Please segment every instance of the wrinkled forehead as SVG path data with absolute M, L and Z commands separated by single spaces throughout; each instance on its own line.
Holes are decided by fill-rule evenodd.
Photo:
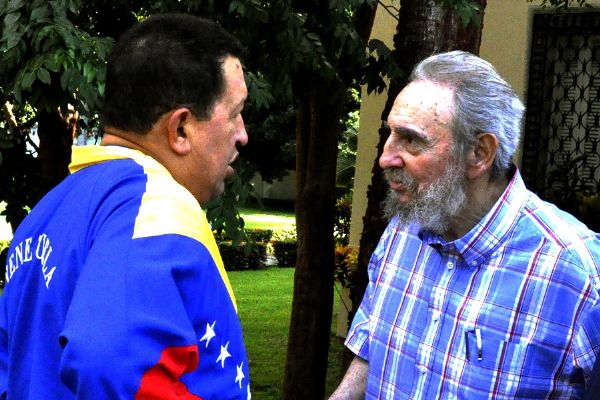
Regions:
M 389 115 L 388 121 L 391 126 L 407 123 L 415 123 L 418 121 L 424 130 L 429 126 L 449 126 L 452 120 L 453 100 L 453 91 L 448 87 L 426 81 L 414 81 L 407 85 L 396 98 Z

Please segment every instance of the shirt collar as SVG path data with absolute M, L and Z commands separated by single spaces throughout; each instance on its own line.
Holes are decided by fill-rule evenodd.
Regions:
M 424 242 L 444 252 L 459 253 L 467 264 L 472 267 L 482 264 L 497 247 L 501 245 L 515 228 L 527 198 L 527 190 L 518 169 L 515 167 L 514 173 L 507 187 L 489 212 L 468 232 L 462 237 L 451 242 L 445 242 L 439 235 L 435 235 L 429 232 L 422 232 L 421 236 Z

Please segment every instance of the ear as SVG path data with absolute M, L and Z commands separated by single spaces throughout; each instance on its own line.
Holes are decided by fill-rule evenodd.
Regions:
M 491 171 L 493 162 L 494 162 L 499 145 L 498 137 L 492 133 L 485 132 L 477 135 L 475 142 L 471 149 L 468 152 L 466 158 L 466 164 L 467 176 L 471 179 L 476 179 Z
M 190 129 L 189 124 L 193 118 L 191 111 L 187 108 L 180 108 L 173 111 L 168 117 L 167 122 L 166 120 L 167 125 L 168 139 L 170 147 L 174 152 L 180 155 L 184 155 L 191 151 L 191 145 L 188 134 L 189 133 L 185 131 Z

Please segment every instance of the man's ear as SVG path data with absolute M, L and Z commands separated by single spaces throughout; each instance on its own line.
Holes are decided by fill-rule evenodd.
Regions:
M 466 166 L 468 177 L 472 179 L 478 178 L 488 172 L 491 171 L 493 162 L 494 162 L 499 145 L 499 141 L 496 135 L 492 133 L 485 132 L 477 135 L 474 145 L 467 154 L 466 161 Z
M 193 116 L 191 112 L 188 108 L 180 108 L 173 111 L 169 116 L 167 120 L 167 125 L 168 139 L 170 147 L 174 152 L 180 155 L 184 155 L 191 151 L 191 145 L 188 134 L 189 133 L 185 131 L 190 129 L 189 123 L 193 120 Z

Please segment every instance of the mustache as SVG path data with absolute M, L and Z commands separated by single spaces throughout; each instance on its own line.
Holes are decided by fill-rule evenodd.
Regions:
M 414 191 L 418 188 L 418 182 L 413 178 L 407 175 L 402 169 L 398 168 L 391 168 L 383 170 L 384 177 L 388 183 L 393 182 L 400 184 Z

